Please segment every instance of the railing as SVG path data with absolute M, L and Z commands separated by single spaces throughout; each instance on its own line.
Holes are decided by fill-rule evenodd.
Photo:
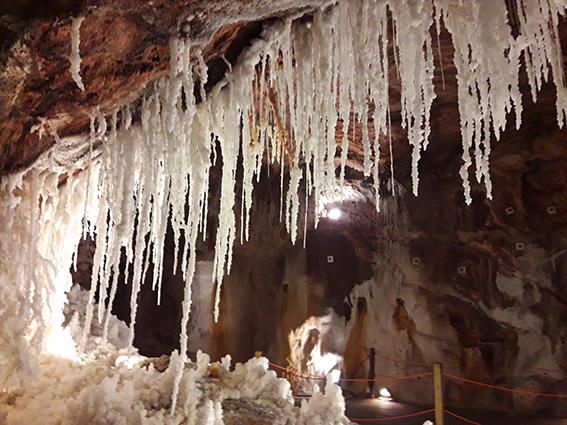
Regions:
M 372 378 L 340 378 L 338 382 L 388 382 L 405 381 L 418 380 L 426 378 L 430 378 L 434 376 L 434 371 L 427 372 L 409 375 L 377 375 Z M 415 417 L 423 417 L 435 413 L 435 408 L 431 408 L 416 412 L 400 415 L 384 417 L 366 418 L 357 418 L 349 417 L 351 421 L 359 423 L 388 423 Z M 270 367 L 282 373 L 288 379 L 300 379 L 324 381 L 328 378 L 320 376 L 313 376 L 300 374 L 289 368 L 270 362 Z
M 559 393 L 542 392 L 521 388 L 514 388 L 481 382 L 449 373 L 443 371 L 440 363 L 434 363 L 432 371 L 409 375 L 377 375 L 371 378 L 340 378 L 338 382 L 389 382 L 419 380 L 425 378 L 433 377 L 434 407 L 416 412 L 395 416 L 368 418 L 349 418 L 351 421 L 361 423 L 374 423 L 393 422 L 404 419 L 429 415 L 433 413 L 435 417 L 435 425 L 443 425 L 445 416 L 446 415 L 453 417 L 466 424 L 481 425 L 480 423 L 465 417 L 445 408 L 443 404 L 443 378 L 459 384 L 471 385 L 503 392 L 540 397 L 556 398 L 563 399 L 567 398 L 567 394 Z M 304 375 L 300 374 L 289 368 L 270 362 L 270 367 L 284 374 L 288 379 L 292 379 L 296 378 L 310 380 L 325 381 L 327 377 Z

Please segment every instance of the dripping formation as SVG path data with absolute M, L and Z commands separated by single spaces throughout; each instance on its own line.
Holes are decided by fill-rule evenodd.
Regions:
M 179 357 L 177 357 L 172 412 L 176 404 L 187 349 L 187 331 L 191 308 L 191 284 L 194 277 L 197 239 L 207 235 L 209 173 L 218 147 L 222 162 L 221 199 L 216 236 L 213 275 L 217 284 L 214 307 L 215 321 L 219 316 L 222 278 L 231 271 L 232 251 L 240 229 L 240 243 L 248 241 L 254 182 L 259 180 L 263 164 L 277 164 L 281 171 L 281 217 L 294 243 L 300 235 L 298 222 L 302 206 L 300 185 L 307 187 L 303 211 L 320 211 L 326 195 L 344 183 L 349 141 L 354 139 L 357 125 L 361 125 L 365 176 L 373 178 L 377 210 L 380 206 L 380 176 L 389 173 L 393 181 L 393 170 L 380 169 L 380 138 L 388 138 L 391 157 L 389 82 L 393 68 L 400 81 L 402 122 L 412 149 L 412 183 L 414 196 L 418 194 L 420 156 L 430 143 L 430 109 L 435 98 L 433 37 L 438 36 L 441 21 L 451 34 L 455 51 L 463 156 L 460 173 L 466 203 L 471 203 L 470 167 L 478 183 L 483 183 L 491 198 L 489 163 L 491 137 L 498 140 L 512 111 L 518 128 L 521 123 L 522 104 L 518 84 L 519 61 L 524 60 L 533 99 L 550 72 L 557 91 L 557 120 L 560 127 L 567 121 L 567 94 L 557 27 L 566 2 L 516 0 L 520 35 L 513 37 L 505 1 L 478 2 L 439 0 L 423 0 L 405 4 L 395 1 L 342 1 L 313 15 L 312 20 L 290 19 L 269 28 L 210 93 L 205 93 L 207 70 L 202 55 L 189 41 L 174 36 L 170 43 L 171 58 L 169 76 L 155 82 L 148 95 L 141 100 L 139 124 L 134 125 L 130 106 L 106 115 L 95 109 L 91 118 L 87 174 L 68 174 L 65 189 L 59 189 L 57 177 L 33 172 L 4 183 L 6 192 L 15 194 L 6 207 L 13 211 L 19 205 L 30 210 L 30 236 L 49 223 L 54 211 L 68 215 L 75 235 L 61 252 L 45 252 L 43 247 L 36 249 L 30 238 L 20 273 L 9 278 L 27 283 L 22 291 L 24 322 L 34 328 L 32 343 L 40 352 L 55 316 L 41 305 L 45 303 L 53 309 L 61 304 L 65 288 L 44 291 L 41 287 L 62 278 L 50 269 L 65 270 L 80 236 L 81 217 L 86 232 L 97 241 L 86 320 L 79 350 L 84 350 L 95 308 L 106 332 L 117 285 L 121 255 L 126 255 L 132 288 L 129 345 L 132 352 L 138 293 L 153 263 L 151 280 L 159 301 L 166 227 L 172 225 L 175 243 L 175 268 L 181 270 L 185 282 Z M 79 71 L 79 31 L 81 17 L 73 22 L 71 75 L 78 86 L 83 89 Z M 235 215 L 237 168 L 242 161 L 242 205 L 239 226 Z M 5 224 L 7 232 L 26 224 L 13 220 Z M 26 201 L 18 197 L 23 184 L 32 193 Z M 192 94 L 198 80 L 200 104 Z M 109 304 L 94 302 L 96 293 Z M 286 188 L 284 174 L 290 173 Z
M 81 91 L 85 92 L 85 88 L 80 74 L 80 27 L 85 17 L 78 17 L 72 20 L 71 37 L 71 52 L 69 57 L 70 65 L 70 70 L 72 78 Z

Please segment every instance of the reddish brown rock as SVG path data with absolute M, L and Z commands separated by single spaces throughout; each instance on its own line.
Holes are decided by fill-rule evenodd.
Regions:
M 17 32 L 8 37 L 0 53 L 0 175 L 28 165 L 53 143 L 53 136 L 38 137 L 37 126 L 46 120 L 62 137 L 88 131 L 89 116 L 95 107 L 107 113 L 140 97 L 149 83 L 166 73 L 169 61 L 169 37 L 179 33 L 189 38 L 202 48 L 205 60 L 213 65 L 209 79 L 213 84 L 224 74 L 225 64 L 220 58 L 224 55 L 230 60 L 234 60 L 240 51 L 259 31 L 258 23 L 275 16 L 283 16 L 300 9 L 309 10 L 318 0 L 279 2 L 260 0 L 210 2 L 205 0 L 187 0 L 142 2 L 127 0 L 91 0 L 71 3 L 57 2 L 54 10 L 59 11 L 59 17 L 50 13 L 37 17 L 32 9 L 7 11 L 21 16 L 6 15 L 17 22 Z M 81 76 L 85 86 L 85 92 L 81 92 L 71 78 L 69 68 L 71 13 L 85 17 L 80 29 Z M 8 30 L 5 22 L 0 20 L 0 30 Z

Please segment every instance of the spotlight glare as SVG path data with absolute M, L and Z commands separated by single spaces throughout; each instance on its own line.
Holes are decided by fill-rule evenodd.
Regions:
M 137 355 L 121 355 L 116 358 L 115 365 L 116 367 L 124 366 L 128 369 L 131 369 L 139 364 L 143 359 L 141 356 Z
M 342 213 L 343 212 L 339 209 L 337 208 L 333 208 L 328 211 L 327 217 L 332 220 L 337 220 L 341 217 Z
M 392 400 L 392 397 L 390 392 L 387 388 L 383 387 L 379 389 L 379 399 L 382 400 L 388 401 Z

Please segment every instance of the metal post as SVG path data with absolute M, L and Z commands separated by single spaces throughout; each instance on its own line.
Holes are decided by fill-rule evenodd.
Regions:
M 375 370 L 375 348 L 370 348 L 369 353 L 369 358 L 368 381 L 368 391 L 370 399 L 375 397 L 375 379 L 376 375 Z
M 443 425 L 444 423 L 443 393 L 442 378 L 442 368 L 440 363 L 435 363 L 433 368 L 434 376 L 434 386 L 435 420 L 435 425 Z

